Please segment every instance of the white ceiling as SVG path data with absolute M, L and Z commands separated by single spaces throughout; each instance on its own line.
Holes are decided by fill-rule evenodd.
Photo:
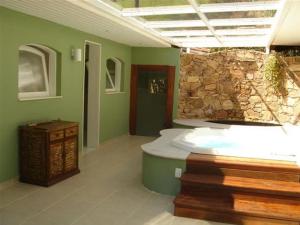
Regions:
M 289 0 L 285 12 L 283 12 L 282 18 L 279 23 L 277 27 L 277 29 L 274 40 L 272 43 L 274 45 L 300 45 L 300 0 Z
M 177 44 L 176 34 L 173 40 L 169 35 L 165 35 L 148 26 L 150 22 L 142 22 L 133 18 L 124 16 L 121 11 L 106 4 L 102 1 L 92 0 L 0 0 L 0 5 L 18 11 L 54 22 L 86 32 L 121 43 L 131 46 L 156 47 L 170 47 L 170 43 Z M 281 0 L 281 2 L 287 2 L 284 7 L 273 31 L 271 37 L 269 44 L 276 45 L 300 45 L 300 0 Z M 190 38 L 181 40 L 185 47 L 214 47 L 220 45 L 215 41 L 202 40 L 201 36 L 196 40 Z M 266 46 L 267 41 L 261 36 L 257 39 L 251 41 L 241 36 L 244 42 L 238 45 L 242 47 L 248 47 L 249 43 L 261 46 Z M 236 36 L 223 42 L 229 47 L 233 47 L 237 44 Z M 131 9 L 124 12 L 136 13 Z M 146 13 L 143 10 L 137 13 Z M 234 7 L 229 10 L 236 10 Z M 225 32 L 232 32 L 230 29 Z
M 0 0 L 0 5 L 21 12 L 48 20 L 60 24 L 86 32 L 121 43 L 131 46 L 156 47 L 170 47 L 169 43 L 156 36 L 147 30 L 134 26 L 123 19 L 108 13 L 100 8 L 96 8 L 84 0 Z

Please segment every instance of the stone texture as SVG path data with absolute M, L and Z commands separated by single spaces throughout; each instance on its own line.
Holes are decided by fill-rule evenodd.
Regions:
M 190 76 L 187 78 L 187 82 L 189 83 L 198 82 L 199 81 L 199 77 L 197 76 Z
M 264 63 L 265 53 L 249 50 L 227 50 L 219 52 L 209 53 L 204 55 L 188 54 L 181 55 L 180 81 L 179 87 L 180 91 L 178 113 L 179 118 L 220 119 L 264 122 L 300 124 L 300 89 L 297 83 L 293 81 L 291 76 L 285 76 L 286 91 L 288 92 L 275 94 L 273 87 L 263 76 L 262 71 Z
M 225 100 L 222 104 L 224 110 L 229 110 L 234 108 L 233 102 L 230 100 Z
M 215 90 L 216 88 L 216 84 L 210 84 L 205 86 L 205 90 Z

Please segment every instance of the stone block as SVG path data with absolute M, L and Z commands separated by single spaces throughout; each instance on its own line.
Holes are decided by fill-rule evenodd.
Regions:
M 254 79 L 254 74 L 252 73 L 247 73 L 246 75 L 247 79 L 252 80 Z
M 219 64 L 217 61 L 213 60 L 208 60 L 207 63 L 207 65 L 216 70 L 218 68 L 218 64 Z
M 251 96 L 249 99 L 249 103 L 253 104 L 261 102 L 261 98 L 258 96 Z
M 216 86 L 217 88 L 216 84 L 210 84 L 205 86 L 205 90 L 211 91 L 212 90 L 216 90 Z
M 217 111 L 215 115 L 216 119 L 227 119 L 228 113 L 224 110 L 219 110 L 221 111 Z
M 293 106 L 291 107 L 295 106 L 295 102 L 296 103 L 298 99 L 296 98 L 287 98 L 287 105 L 289 106 Z
M 234 78 L 241 80 L 239 79 L 244 79 L 245 77 L 244 72 L 241 70 L 232 70 L 231 68 L 230 72 L 232 79 L 236 79 Z
M 234 107 L 234 105 L 232 101 L 230 100 L 225 100 L 222 104 L 223 109 L 228 110 L 235 108 Z
M 198 82 L 199 81 L 199 77 L 197 76 L 188 76 L 187 81 L 189 83 Z

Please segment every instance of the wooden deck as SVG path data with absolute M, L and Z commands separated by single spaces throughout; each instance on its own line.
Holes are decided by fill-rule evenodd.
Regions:
M 290 162 L 230 157 L 226 157 L 196 154 L 191 153 L 187 160 L 187 169 L 181 180 L 181 191 L 174 201 L 175 207 L 175 215 L 179 216 L 210 220 L 245 225 L 281 225 L 285 224 L 296 225 L 300 225 L 300 168 L 295 164 Z

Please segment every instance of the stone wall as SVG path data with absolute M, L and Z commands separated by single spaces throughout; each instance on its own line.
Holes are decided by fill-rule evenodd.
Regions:
M 285 92 L 276 94 L 270 82 L 265 79 L 262 72 L 264 62 L 265 54 L 261 52 L 246 50 L 229 50 L 206 55 L 184 54 L 181 55 L 180 88 L 178 118 L 197 118 L 205 120 L 233 120 L 263 122 L 300 124 L 300 89 L 295 76 L 291 75 L 286 66 L 284 70 L 285 76 Z

